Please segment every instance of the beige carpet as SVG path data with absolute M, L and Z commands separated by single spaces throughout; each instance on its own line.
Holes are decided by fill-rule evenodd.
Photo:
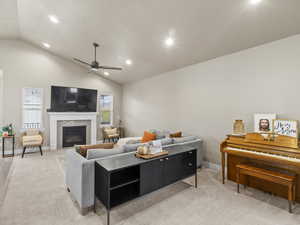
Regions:
M 236 194 L 236 185 L 228 181 L 225 186 L 220 183 L 219 173 L 209 169 L 201 169 L 198 174 L 199 186 L 197 190 L 192 185 L 194 179 L 189 179 L 185 182 L 180 182 L 120 206 L 111 211 L 111 225 L 181 225 L 185 224 L 192 225 L 300 225 L 300 204 L 295 207 L 294 214 L 287 213 L 287 201 L 250 188 L 242 189 L 241 194 Z M 81 216 L 66 190 L 64 183 L 63 156 L 63 151 L 46 152 L 42 158 L 39 153 L 26 155 L 24 159 L 18 157 L 14 158 L 7 191 L 0 212 L 0 225 L 104 225 L 106 220 L 104 207 L 99 206 L 96 214 L 91 212 L 86 216 Z
M 9 174 L 12 170 L 11 169 L 13 158 L 10 157 L 6 158 L 2 158 L 2 154 L 1 153 L 0 164 L 0 208 L 4 198 L 6 194 L 7 187 L 9 179 L 8 178 L 10 177 Z

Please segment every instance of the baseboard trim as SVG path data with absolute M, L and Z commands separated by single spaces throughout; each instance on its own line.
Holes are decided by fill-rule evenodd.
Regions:
M 203 163 L 203 167 L 206 168 L 214 169 L 215 170 L 220 170 L 221 168 L 222 167 L 218 164 L 212 163 L 208 161 L 204 161 Z

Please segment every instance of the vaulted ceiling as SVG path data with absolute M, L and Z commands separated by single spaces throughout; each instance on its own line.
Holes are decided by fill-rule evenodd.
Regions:
M 19 31 L 18 15 L 17 2 L 16 0 L 0 0 L 0 39 L 5 39 L 14 38 L 12 39 L 18 38 L 20 34 Z
M 120 0 L 0 0 L 0 38 L 19 38 L 41 47 L 42 41 L 51 44 L 49 51 L 71 60 L 74 57 L 89 61 L 93 60 L 92 43 L 97 41 L 100 45 L 98 52 L 98 58 L 102 65 L 121 66 L 125 69 L 120 72 L 112 72 L 108 78 L 119 83 L 125 83 L 145 78 L 192 64 L 204 61 L 252 47 L 300 33 L 300 0 L 262 0 L 260 4 L 254 5 L 249 4 L 249 0 Z M 175 39 L 175 46 L 168 48 L 164 44 L 164 39 L 170 36 Z M 50 23 L 48 15 L 55 14 L 60 20 L 59 24 Z M 125 65 L 125 59 L 131 59 L 134 63 L 130 66 Z

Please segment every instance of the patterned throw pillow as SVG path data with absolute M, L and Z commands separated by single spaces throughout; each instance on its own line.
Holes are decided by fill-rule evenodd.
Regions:
M 150 129 L 149 132 L 154 134 L 156 135 L 156 139 L 162 139 L 166 137 L 167 137 L 169 132 L 165 130 Z
M 182 132 L 181 131 L 179 132 L 171 133 L 170 136 L 170 138 L 177 138 L 182 137 Z

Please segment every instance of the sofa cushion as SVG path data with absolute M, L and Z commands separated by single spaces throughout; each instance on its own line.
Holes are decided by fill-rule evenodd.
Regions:
M 131 152 L 136 151 L 139 146 L 144 145 L 143 143 L 137 143 L 135 144 L 127 144 L 123 145 L 124 152 Z
M 33 135 L 29 136 L 23 136 L 22 141 L 22 145 L 25 146 L 37 146 L 42 144 L 43 140 L 42 136 L 40 135 Z
M 100 148 L 96 149 L 89 149 L 87 150 L 87 154 L 86 158 L 89 160 L 91 159 L 102 158 L 108 156 L 119 154 L 123 153 L 123 148 L 104 149 L 99 149 Z
M 113 128 L 111 129 L 112 128 L 108 128 L 106 129 L 105 130 L 105 131 L 108 136 L 111 135 L 118 135 L 117 132 L 117 128 Z
M 132 140 L 128 140 L 125 144 L 136 144 L 141 143 L 141 139 L 130 139 Z
M 197 139 L 200 139 L 196 136 L 188 136 L 184 137 L 174 138 L 173 139 L 174 144 L 181 143 L 183 143 L 193 141 Z
M 162 138 L 164 139 L 160 139 L 162 146 L 173 144 L 173 139 L 171 138 Z
M 86 157 L 87 153 L 87 150 L 92 149 L 112 149 L 114 147 L 114 143 L 101 143 L 103 144 L 89 145 L 82 145 L 76 148 L 78 152 L 79 153 L 84 157 Z
M 113 135 L 108 135 L 109 138 L 118 138 L 119 136 L 119 134 L 111 134 Z
M 178 132 L 172 133 L 170 134 L 170 138 L 177 138 L 182 137 L 182 132 L 180 131 Z
M 144 143 L 151 141 L 156 139 L 156 134 L 148 132 L 149 131 L 144 131 L 144 135 L 141 142 Z
M 132 144 L 141 143 L 141 141 L 142 137 L 128 137 L 126 138 L 120 138 L 117 143 L 116 145 L 119 147 L 124 145 L 127 144 Z M 127 143 L 130 141 L 132 141 L 131 143 Z

